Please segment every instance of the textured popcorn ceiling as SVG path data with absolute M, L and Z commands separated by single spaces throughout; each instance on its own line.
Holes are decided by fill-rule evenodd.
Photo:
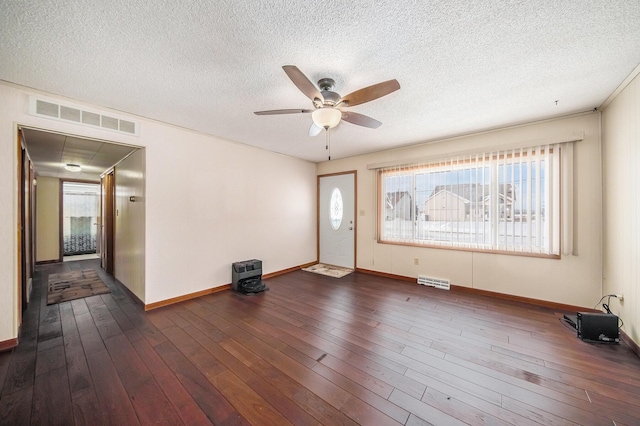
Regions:
M 311 115 L 254 116 L 253 111 L 286 108 L 311 108 L 311 102 L 294 86 L 281 67 L 294 64 L 314 82 L 323 77 L 336 79 L 336 91 L 343 95 L 369 85 L 395 77 L 402 89 L 385 97 L 350 109 L 381 121 L 384 125 L 374 130 L 344 123 L 332 130 L 332 157 L 337 158 L 513 124 L 590 110 L 601 105 L 640 62 L 640 1 L 402 1 L 290 0 L 286 1 L 106 0 L 12 0 L 0 2 L 0 79 L 177 125 L 216 136 L 313 161 L 326 160 L 324 133 L 313 138 L 307 136 Z

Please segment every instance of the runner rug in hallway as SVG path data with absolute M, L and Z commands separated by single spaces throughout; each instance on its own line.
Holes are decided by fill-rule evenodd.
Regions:
M 96 271 L 92 269 L 86 270 L 74 271 L 49 275 L 48 286 L 47 305 L 55 304 L 67 301 L 99 294 L 109 293 L 110 291 L 103 281 L 99 278 Z

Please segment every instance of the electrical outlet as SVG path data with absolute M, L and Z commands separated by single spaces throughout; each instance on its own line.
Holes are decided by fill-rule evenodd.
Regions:
M 618 302 L 622 302 L 624 299 L 624 298 L 623 294 L 616 294 L 616 298 L 620 301 Z
M 419 260 L 418 258 L 414 258 L 414 265 L 419 265 Z

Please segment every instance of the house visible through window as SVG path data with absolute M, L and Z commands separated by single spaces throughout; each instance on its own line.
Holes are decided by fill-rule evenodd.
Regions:
M 379 242 L 431 246 L 440 246 L 465 249 L 502 252 L 517 252 L 555 256 L 559 255 L 559 230 L 560 146 L 546 145 L 530 148 L 473 154 L 416 164 L 384 168 L 379 171 L 380 192 L 379 197 L 380 220 Z

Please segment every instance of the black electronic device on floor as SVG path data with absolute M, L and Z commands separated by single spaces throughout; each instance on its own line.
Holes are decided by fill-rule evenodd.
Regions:
M 264 291 L 268 289 L 262 279 L 262 261 L 254 259 L 245 261 L 237 262 L 232 263 L 232 290 L 247 294 L 254 294 Z
M 601 343 L 618 344 L 620 340 L 619 337 L 619 323 L 618 318 L 615 314 L 606 313 L 578 312 L 576 316 L 576 324 L 577 336 L 584 341 L 595 343 Z

